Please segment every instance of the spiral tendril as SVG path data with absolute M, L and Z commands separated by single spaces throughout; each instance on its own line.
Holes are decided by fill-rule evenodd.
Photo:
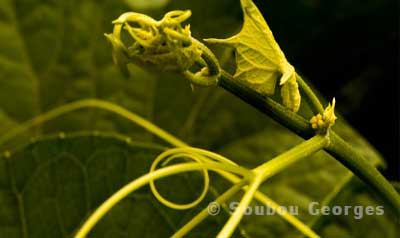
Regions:
M 151 166 L 149 174 L 155 171 L 159 165 L 163 166 L 167 166 L 171 161 L 179 159 L 191 160 L 196 163 L 205 164 L 211 164 L 216 163 L 223 164 L 227 166 L 234 166 L 238 168 L 238 173 L 243 175 L 249 172 L 242 169 L 233 162 L 222 156 L 209 151 L 204 150 L 196 148 L 187 147 L 176 148 L 170 149 L 160 154 L 154 161 Z M 202 172 L 204 184 L 201 194 L 193 201 L 189 203 L 185 204 L 180 204 L 170 201 L 163 197 L 157 189 L 153 180 L 149 180 L 149 184 L 152 192 L 158 201 L 168 207 L 179 210 L 183 210 L 192 208 L 198 205 L 205 197 L 209 189 L 210 181 L 208 171 L 207 169 L 203 169 Z
M 117 20 L 113 21 L 114 26 L 113 33 L 105 35 L 112 45 L 113 51 L 113 60 L 119 66 L 123 73 L 128 74 L 127 63 L 134 63 L 149 66 L 154 66 L 163 70 L 181 72 L 193 85 L 204 86 L 211 86 L 217 84 L 220 74 L 218 62 L 212 52 L 200 42 L 191 37 L 190 25 L 182 26 L 181 24 L 191 16 L 191 10 L 181 11 L 176 10 L 166 13 L 164 17 L 158 21 L 146 15 L 133 12 L 123 13 Z M 200 65 L 201 69 L 195 72 L 191 71 L 194 65 Z M 130 43 L 123 39 L 123 33 L 130 37 Z

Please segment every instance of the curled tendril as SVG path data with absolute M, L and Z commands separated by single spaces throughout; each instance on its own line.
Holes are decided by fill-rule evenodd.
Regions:
M 171 162 L 171 161 L 183 158 L 194 161 L 196 163 L 205 164 L 209 164 L 216 163 L 223 164 L 227 166 L 237 166 L 237 173 L 244 176 L 249 173 L 246 169 L 242 169 L 233 162 L 217 154 L 207 151 L 201 149 L 188 147 L 182 148 L 176 148 L 168 150 L 162 153 L 156 158 L 151 166 L 149 174 L 150 173 L 154 172 L 161 163 L 161 166 L 165 166 Z M 209 185 L 210 181 L 208 172 L 207 168 L 202 170 L 204 184 L 203 189 L 200 195 L 192 202 L 185 204 L 179 204 L 170 201 L 166 199 L 161 195 L 157 189 L 153 180 L 149 180 L 149 184 L 152 192 L 156 199 L 163 204 L 168 207 L 179 210 L 183 210 L 192 208 L 198 205 L 205 197 L 209 189 Z
M 209 175 L 207 170 L 203 168 L 202 172 L 204 181 L 204 186 L 202 191 L 199 197 L 192 202 L 185 204 L 178 204 L 170 201 L 164 198 L 158 191 L 155 185 L 153 179 L 149 182 L 151 190 L 157 200 L 168 207 L 179 210 L 189 209 L 198 205 L 205 197 L 208 191 L 209 187 Z M 179 153 L 173 154 L 163 153 L 154 161 L 149 172 L 153 172 L 161 161 L 165 159 L 166 161 L 162 164 L 165 165 L 173 160 L 178 159 L 183 157 L 194 161 L 198 163 L 204 163 L 196 155 L 188 153 Z
M 200 42 L 191 37 L 190 25 L 182 26 L 181 24 L 191 16 L 191 10 L 181 11 L 176 10 L 166 13 L 164 17 L 158 21 L 146 15 L 133 12 L 123 13 L 117 20 L 113 21 L 114 26 L 113 33 L 105 35 L 112 45 L 113 51 L 113 60 L 121 69 L 126 74 L 128 74 L 127 65 L 129 63 L 154 66 L 163 70 L 181 72 L 192 84 L 200 86 L 209 86 L 217 84 L 220 73 L 218 62 L 212 52 Z M 195 73 L 190 70 L 196 65 L 202 68 Z M 125 40 L 124 35 L 128 36 L 129 40 Z

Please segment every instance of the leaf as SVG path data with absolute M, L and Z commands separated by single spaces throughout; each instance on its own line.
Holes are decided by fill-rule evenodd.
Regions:
M 66 2 L 50 1 L 5 0 L 0 2 L 0 106 L 1 110 L 0 123 L 0 131 L 6 131 L 11 123 L 17 125 L 31 118 L 65 103 L 84 98 L 98 98 L 108 100 L 121 105 L 146 117 L 151 117 L 152 94 L 146 93 L 153 90 L 154 77 L 139 68 L 131 68 L 133 76 L 128 81 L 118 70 L 111 61 L 109 46 L 102 34 L 111 28 L 111 22 L 116 15 L 120 14 L 125 4 L 114 1 L 110 2 L 98 3 L 91 1 L 70 1 Z M 62 119 L 52 121 L 32 132 L 30 136 L 60 131 L 72 131 L 85 129 L 132 132 L 136 130 L 136 137 L 144 138 L 143 132 L 139 132 L 129 122 L 111 119 L 109 114 L 99 113 L 88 110 L 70 114 Z M 2 118 L 6 119 L 8 123 L 3 123 Z
M 280 76 L 280 85 L 283 85 L 282 91 L 283 103 L 292 110 L 296 112 L 299 110 L 300 102 L 300 96 L 296 79 L 295 69 L 287 60 L 284 54 L 275 40 L 273 35 L 262 15 L 252 0 L 241 0 L 241 4 L 244 16 L 244 21 L 242 29 L 238 34 L 227 39 L 205 39 L 206 42 L 230 46 L 235 48 L 236 54 L 236 61 L 237 69 L 233 78 L 243 83 L 261 94 L 273 95 L 275 91 L 276 81 Z
M 151 164 L 155 157 L 166 148 L 155 144 L 133 141 L 123 136 L 107 134 L 80 133 L 68 135 L 62 138 L 51 136 L 37 141 L 19 150 L 13 151 L 10 158 L 0 157 L 0 203 L 2 207 L 0 214 L 0 237 L 61 237 L 72 237 L 73 233 L 89 214 L 118 189 L 132 180 L 148 172 Z M 177 216 L 177 212 L 160 205 L 151 194 L 149 189 L 145 187 L 135 192 L 116 206 L 96 227 L 90 237 L 127 237 L 122 234 L 127 234 L 131 237 L 167 237 L 175 230 L 182 218 Z M 181 178 L 173 180 L 180 188 L 171 187 L 162 194 L 168 193 L 175 200 L 190 200 L 197 193 L 176 193 L 194 187 Z
M 295 78 L 297 77 L 291 77 L 287 82 L 282 85 L 281 92 L 283 103 L 285 105 L 289 108 L 296 112 L 298 111 L 300 107 L 301 97 L 298 84 Z
M 141 174 L 153 157 L 162 151 L 162 147 L 148 145 L 130 144 L 114 136 L 89 136 L 74 136 L 61 139 L 56 137 L 38 141 L 20 150 L 13 152 L 9 159 L 2 157 L 0 161 L 1 174 L 0 179 L 1 183 L 0 200 L 4 209 L 0 214 L 1 227 L 0 232 L 0 237 L 66 237 L 72 233 L 80 223 L 87 213 L 96 207 L 113 191 L 132 178 Z M 146 206 L 146 198 L 139 198 L 135 194 L 130 201 L 137 200 L 142 206 Z M 128 201 L 124 206 L 130 206 Z

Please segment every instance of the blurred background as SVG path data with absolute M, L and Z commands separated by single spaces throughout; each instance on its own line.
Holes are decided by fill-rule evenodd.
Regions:
M 125 81 L 111 61 L 111 49 L 102 34 L 112 30 L 111 21 L 124 12 L 132 10 L 149 14 L 158 19 L 167 11 L 174 9 L 192 9 L 193 15 L 190 20 L 193 36 L 200 38 L 224 38 L 239 31 L 242 23 L 242 14 L 238 0 L 135 0 L 67 1 L 45 0 L 39 1 L 17 0 L 2 0 L 0 4 L 0 77 L 0 133 L 42 112 L 76 99 L 94 97 L 110 100 L 142 115 L 150 115 L 147 105 L 134 100 L 135 96 L 142 102 L 150 97 L 138 83 L 141 79 L 154 77 L 136 69 L 136 81 Z M 315 86 L 326 99 L 336 97 L 339 112 L 382 153 L 389 165 L 384 174 L 390 179 L 399 179 L 399 78 L 398 74 L 399 34 L 398 21 L 399 5 L 397 0 L 332 1 L 312 0 L 256 0 L 255 2 L 262 12 L 288 59 L 304 77 Z M 73 128 L 76 123 L 89 129 L 95 124 L 100 124 L 102 128 L 120 127 L 121 131 L 126 131 L 127 126 L 111 125 L 106 121 L 72 123 L 83 118 L 72 115 L 67 119 L 45 125 L 43 131 L 55 131 L 61 128 Z
M 111 47 L 103 35 L 112 31 L 112 21 L 126 11 L 143 12 L 159 20 L 168 10 L 191 9 L 193 14 L 189 21 L 193 35 L 197 38 L 225 38 L 237 33 L 241 28 L 243 15 L 238 0 L 0 0 L 0 158 L 12 158 L 0 161 L 0 175 L 7 177 L 9 170 L 17 175 L 17 184 L 29 183 L 25 207 L 33 237 L 43 237 L 43 231 L 59 227 L 59 220 L 53 217 L 65 217 L 69 222 L 66 231 L 72 232 L 86 215 L 123 184 L 147 172 L 154 155 L 146 155 L 141 149 L 134 154 L 125 148 L 131 143 L 165 143 L 132 123 L 111 113 L 91 108 L 78 110 L 42 124 L 7 141 L 2 140 L 12 128 L 16 128 L 28 120 L 50 110 L 81 99 L 96 98 L 117 104 L 145 118 L 191 145 L 220 153 L 247 168 L 253 168 L 302 142 L 303 140 L 231 94 L 218 87 L 193 90 L 182 76 L 171 73 L 145 70 L 135 65 L 129 65 L 130 77 L 125 77 L 112 62 Z M 255 0 L 286 56 L 300 74 L 313 85 L 326 100 L 336 97 L 337 111 L 377 149 L 387 161 L 388 167 L 383 174 L 390 180 L 399 180 L 400 173 L 399 136 L 399 5 L 397 0 Z M 389 208 L 385 216 L 370 216 L 357 221 L 351 216 L 333 216 L 313 217 L 306 211 L 310 201 L 325 201 L 345 205 L 381 205 L 380 196 L 357 178 L 352 178 L 347 169 L 324 152 L 318 152 L 271 178 L 260 189 L 281 205 L 299 204 L 301 208 L 300 218 L 325 237 L 399 237 L 398 227 Z M 165 237 L 171 234 L 170 220 L 176 228 L 192 217 L 196 211 L 191 210 L 184 214 L 162 206 L 145 190 L 140 196 L 128 199 L 97 227 L 92 237 L 129 237 L 120 231 L 128 230 L 140 237 Z M 288 224 L 276 216 L 265 217 L 249 216 L 241 224 L 256 237 L 297 237 Z M 338 120 L 334 129 L 375 165 L 380 164 L 381 158 L 372 147 L 342 120 Z M 14 232 L 19 233 L 19 208 L 9 195 L 15 192 L 5 177 L 0 180 L 1 189 L 9 186 L 9 194 L 2 190 L 0 200 L 6 209 L 0 211 L 0 224 L 16 224 Z M 193 200 L 197 186 L 203 186 L 201 180 L 189 181 L 186 177 L 174 187 L 166 179 L 166 194 L 180 197 L 184 203 Z M 96 192 L 90 193 L 90 206 L 80 209 L 87 194 L 79 189 L 88 186 L 74 179 L 75 166 L 66 167 L 60 157 L 66 161 L 78 159 L 85 161 L 90 187 Z M 226 217 L 216 217 L 196 229 L 197 237 L 212 237 L 225 222 Z M 232 71 L 233 52 L 211 46 L 226 68 Z M 217 194 L 226 190 L 228 183 L 216 176 L 212 181 L 217 189 L 199 208 L 204 207 Z M 58 214 L 59 206 L 48 205 L 59 191 L 66 196 L 58 196 L 66 212 Z M 100 133 L 122 136 L 117 143 L 101 137 Z M 76 140 L 68 134 L 78 131 L 92 134 Z M 11 237 L 7 226 L 0 226 L 0 236 Z M 60 174 L 65 176 L 63 182 L 53 179 Z M 53 135 L 52 139 L 42 141 L 43 135 Z M 131 219 L 130 214 L 140 215 L 139 220 Z M 48 233 L 50 237 L 62 237 L 57 233 Z M 72 194 L 63 188 L 74 189 Z M 302 113 L 307 113 L 303 102 Z M 47 163 L 53 158 L 56 163 Z M 163 218 L 168 213 L 168 222 Z

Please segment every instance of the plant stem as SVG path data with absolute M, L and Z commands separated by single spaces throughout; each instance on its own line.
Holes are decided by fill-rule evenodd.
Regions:
M 254 194 L 254 198 L 259 201 L 260 204 L 267 206 L 274 210 L 280 216 L 290 224 L 302 233 L 307 237 L 312 238 L 318 238 L 319 236 L 308 226 L 289 213 L 280 210 L 280 205 L 275 202 L 261 192 L 257 192 Z M 209 215 L 208 208 L 205 208 L 187 223 L 182 227 L 173 235 L 170 237 L 175 238 L 179 238 L 184 236 L 205 219 Z M 235 185 L 229 189 L 221 195 L 214 201 L 218 204 L 222 204 L 243 188 L 243 187 L 247 181 L 246 179 L 241 179 L 237 178 L 232 181 Z M 248 190 L 248 186 L 244 186 L 244 190 Z
M 283 153 L 271 160 L 259 166 L 253 170 L 256 174 L 260 174 L 262 177 L 263 182 L 268 178 L 278 173 L 292 164 L 314 153 L 319 151 L 329 144 L 329 138 L 323 135 L 316 135 L 310 139 L 305 141 L 289 150 Z
M 262 182 L 262 176 L 259 175 L 254 178 L 249 185 L 249 187 L 245 193 L 239 205 L 235 210 L 227 222 L 217 236 L 217 238 L 226 238 L 231 237 L 231 236 L 242 218 L 246 209 L 252 200 L 258 188 Z
M 330 133 L 331 141 L 330 145 L 325 150 L 370 186 L 380 194 L 392 207 L 396 209 L 398 217 L 400 217 L 400 194 L 396 192 L 392 185 L 383 177 L 377 169 L 373 166 L 360 154 L 339 136 L 332 131 Z M 219 85 L 267 115 L 305 139 L 307 139 L 315 135 L 315 131 L 311 127 L 308 121 L 301 116 L 287 109 L 267 96 L 262 95 L 234 80 L 230 74 L 223 71 L 219 81 Z M 313 99 L 312 93 L 308 97 Z M 304 88 L 305 82 L 303 81 L 304 85 L 300 87 Z M 314 105 L 315 108 L 320 107 Z
M 200 223 L 209 215 L 208 207 L 204 209 L 193 218 L 181 228 L 170 237 L 174 238 L 180 238 L 184 236 Z M 215 200 L 214 203 L 218 204 L 222 204 L 242 189 L 243 185 L 244 186 L 246 182 L 245 178 L 238 183 L 236 184 L 226 191 Z
M 220 73 L 220 69 L 219 62 L 215 56 L 210 49 L 203 44 L 203 43 L 192 37 L 191 39 L 193 43 L 194 43 L 199 47 L 201 48 L 202 52 L 202 58 L 205 62 L 208 69 L 210 75 L 217 75 Z
M 266 179 L 281 171 L 296 162 L 322 149 L 329 144 L 329 137 L 322 135 L 317 135 L 293 148 L 288 151 L 265 163 L 257 167 L 253 170 L 256 175 L 246 192 L 242 200 L 239 205 L 217 237 L 220 238 L 226 238 L 231 236 L 239 223 L 244 214 L 245 210 L 255 196 L 258 188 Z
M 352 171 L 356 175 L 364 181 L 368 182 L 371 186 L 377 190 L 389 204 L 391 204 L 396 211 L 397 216 L 400 216 L 400 195 L 394 188 L 374 166 L 367 160 L 357 151 L 352 148 L 351 146 L 335 133 L 332 130 L 330 133 L 330 140 L 332 142 L 328 145 L 327 150 L 339 161 Z
M 167 132 L 156 126 L 152 123 L 136 114 L 131 112 L 123 107 L 117 105 L 106 101 L 95 99 L 85 99 L 63 105 L 40 115 L 32 119 L 25 122 L 21 125 L 16 127 L 9 131 L 5 134 L 0 137 L 0 146 L 12 138 L 36 126 L 48 121 L 76 110 L 87 108 L 97 108 L 112 112 L 125 118 L 134 123 L 139 125 L 151 133 L 166 141 L 167 142 L 176 146 L 187 146 L 187 145 Z
M 324 110 L 324 109 L 318 98 L 314 93 L 313 91 L 309 86 L 302 78 L 301 76 L 296 73 L 296 75 L 297 81 L 300 87 L 301 92 L 304 93 L 301 95 L 304 95 L 306 100 L 314 113 L 314 114 L 318 114 L 318 113 L 322 114 Z
M 305 235 L 306 237 L 311 238 L 320 238 L 320 236 L 313 231 L 311 227 L 298 220 L 296 216 L 292 215 L 288 212 L 282 211 L 281 206 L 268 197 L 266 196 L 262 193 L 257 193 L 256 192 L 255 197 L 261 204 L 269 207 L 273 209 L 277 214 L 283 218 L 290 224 Z
M 303 137 L 309 138 L 313 136 L 315 133 L 311 127 L 309 122 L 301 116 L 293 112 L 289 109 L 283 106 L 275 101 L 269 97 L 256 92 L 248 87 L 244 85 L 233 79 L 233 77 L 228 73 L 222 70 L 221 77 L 219 81 L 219 85 L 225 89 L 249 104 L 259 110 L 263 113 L 271 117 L 291 130 Z
M 354 177 L 353 173 L 349 171 L 347 171 L 343 178 L 340 179 L 335 185 L 335 186 L 332 191 L 328 193 L 328 194 L 323 200 L 320 204 L 320 207 L 329 206 L 340 193 L 350 182 Z M 307 224 L 309 227 L 313 227 L 314 229 L 319 228 L 320 228 L 320 225 L 324 222 L 323 215 L 319 213 L 310 220 Z
M 120 201 L 134 191 L 138 189 L 152 181 L 165 177 L 184 172 L 207 169 L 216 171 L 223 170 L 228 170 L 228 171 L 232 169 L 236 170 L 233 166 L 229 165 L 210 162 L 206 164 L 204 163 L 196 163 L 190 162 L 185 164 L 174 165 L 151 172 L 136 179 L 130 183 L 126 185 L 115 193 L 109 198 L 101 205 L 96 210 L 86 221 L 82 226 L 75 236 L 75 238 L 85 238 L 90 231 L 105 214 L 111 209 Z
M 41 124 L 76 110 L 87 108 L 96 108 L 115 113 L 116 114 L 136 124 L 174 146 L 179 147 L 188 147 L 188 145 L 182 141 L 165 131 L 138 115 L 118 105 L 105 101 L 97 99 L 83 99 L 85 100 L 80 100 L 58 107 L 32 119 L 13 129 L 4 135 L 0 137 L 0 147 L 9 140 Z M 315 233 L 299 220 L 287 213 L 278 213 L 281 217 L 304 234 L 310 237 L 318 237 Z M 266 204 L 276 211 L 280 206 L 261 192 L 257 191 L 255 196 L 260 202 Z M 231 173 L 221 170 L 216 172 L 233 183 L 238 183 L 241 179 Z M 219 155 L 215 156 L 207 153 L 204 155 L 209 156 L 215 160 L 225 163 L 229 160 Z
M 246 208 L 256 194 L 259 186 L 263 181 L 286 168 L 292 164 L 324 148 L 329 142 L 329 138 L 324 135 L 317 135 L 269 161 L 252 170 L 256 176 L 252 181 L 248 188 L 246 188 L 246 192 L 240 204 L 217 237 L 220 238 L 230 237 L 239 223 L 243 215 Z M 204 209 L 176 233 L 171 237 L 181 237 L 187 233 L 208 216 L 208 209 Z M 247 181 L 243 178 L 239 183 L 235 185 L 218 198 L 217 198 L 216 202 L 221 203 L 233 196 L 243 185 L 242 183 Z M 186 150 L 186 148 L 177 148 L 163 153 L 167 155 Z M 161 154 L 155 161 L 156 161 L 165 157 Z M 317 237 L 317 235 L 311 231 L 311 237 Z M 310 233 L 308 229 L 304 232 Z M 226 160 L 217 159 L 223 162 Z M 195 151 L 199 149 L 191 149 Z M 295 221 L 296 226 L 298 221 Z M 200 149 L 198 152 L 202 152 Z
M 263 193 L 258 191 L 257 191 L 254 196 L 255 198 L 260 204 L 265 205 L 273 209 L 280 216 L 299 231 L 305 235 L 306 237 L 313 238 L 319 238 L 319 237 L 311 228 L 291 214 L 286 212 L 282 212 L 280 208 L 280 205 L 278 204 Z M 228 179 L 232 182 L 236 184 L 240 182 L 242 180 L 237 177 L 233 175 Z M 247 186 L 243 188 L 243 189 L 247 191 L 248 187 Z

